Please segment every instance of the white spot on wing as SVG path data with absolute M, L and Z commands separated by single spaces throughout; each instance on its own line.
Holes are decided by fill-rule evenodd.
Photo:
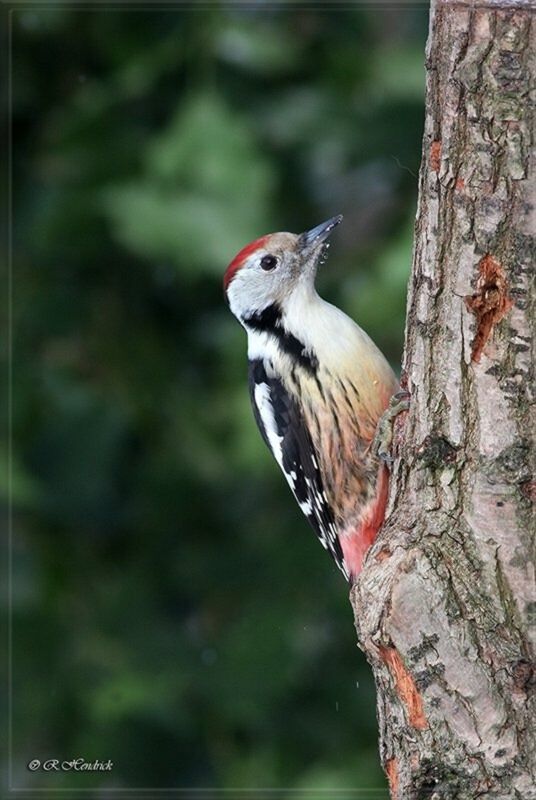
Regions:
M 310 500 L 304 501 L 299 501 L 298 499 L 298 503 L 303 513 L 308 516 L 312 513 L 313 509 Z
M 268 384 L 264 383 L 260 383 L 255 386 L 254 393 L 255 402 L 260 416 L 273 454 L 282 469 L 282 445 L 283 437 L 279 435 L 276 423 Z M 287 475 L 287 481 L 291 477 Z

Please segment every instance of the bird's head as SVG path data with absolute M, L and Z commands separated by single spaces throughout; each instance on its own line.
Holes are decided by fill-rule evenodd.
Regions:
M 224 280 L 225 294 L 232 312 L 241 322 L 274 306 L 283 311 L 290 299 L 296 292 L 312 291 L 318 264 L 325 258 L 328 246 L 326 241 L 332 231 L 342 220 L 342 216 L 338 215 L 308 231 L 299 235 L 283 232 L 266 235 L 254 241 L 242 249 L 231 262 L 225 273 Z

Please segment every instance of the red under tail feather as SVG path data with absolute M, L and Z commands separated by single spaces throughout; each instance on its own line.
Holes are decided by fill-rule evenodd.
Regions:
M 345 562 L 352 579 L 356 578 L 361 570 L 365 554 L 374 541 L 384 519 L 388 496 L 389 474 L 387 467 L 381 464 L 378 475 L 378 486 L 375 499 L 365 517 L 356 529 L 350 534 L 341 536 L 340 540 Z

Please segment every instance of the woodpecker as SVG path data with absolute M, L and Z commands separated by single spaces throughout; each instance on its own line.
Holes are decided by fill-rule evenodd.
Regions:
M 261 434 L 283 472 L 300 508 L 348 581 L 353 581 L 361 570 L 363 559 L 383 520 L 387 498 L 388 470 L 372 445 L 376 430 L 398 385 L 395 377 L 385 357 L 365 332 L 341 310 L 320 298 L 315 289 L 316 268 L 327 259 L 328 237 L 343 218 L 340 214 L 300 235 L 282 232 L 262 236 L 243 248 L 230 263 L 224 275 L 224 292 L 231 311 L 247 332 L 250 394 L 255 418 Z

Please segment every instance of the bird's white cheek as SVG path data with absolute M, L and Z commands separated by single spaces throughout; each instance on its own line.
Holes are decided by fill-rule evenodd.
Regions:
M 246 273 L 237 275 L 230 284 L 227 294 L 231 311 L 240 320 L 241 320 L 259 310 L 261 310 L 273 300 L 271 283 L 264 274 L 258 275 L 249 271 Z
M 246 287 L 239 285 L 238 278 L 235 278 L 229 287 L 227 294 L 230 308 L 235 317 L 236 317 L 240 320 L 247 315 L 248 308 L 251 308 L 251 301 Z

